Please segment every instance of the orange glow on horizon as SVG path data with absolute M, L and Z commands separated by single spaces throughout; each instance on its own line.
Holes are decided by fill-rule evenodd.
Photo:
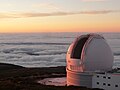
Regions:
M 109 15 L 108 16 L 104 16 L 100 17 L 100 15 L 90 15 L 92 16 L 86 15 L 69 15 L 67 16 L 60 16 L 46 17 L 40 18 L 42 17 L 25 18 L 5 19 L 1 19 L 0 24 L 0 33 L 5 33 L 10 32 L 8 33 L 16 32 L 24 32 L 22 33 L 26 32 L 30 33 L 35 32 L 120 32 L 120 19 L 119 21 L 118 17 Z M 114 17 L 114 19 L 112 18 L 110 17 Z M 98 18 L 99 16 L 100 18 Z
M 25 32 L 29 33 L 36 32 L 120 32 L 120 4 L 119 6 L 120 0 L 91 0 L 65 0 L 18 0 L 16 3 L 16 0 L 1 0 L 0 3 L 0 33 L 15 33 L 19 32 L 23 33 Z

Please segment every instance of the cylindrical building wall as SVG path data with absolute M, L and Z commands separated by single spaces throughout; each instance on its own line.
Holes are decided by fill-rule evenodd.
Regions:
M 90 88 L 92 88 L 92 77 L 93 75 L 89 73 L 85 72 L 87 73 L 83 72 L 85 73 L 79 72 L 74 72 L 67 69 L 67 85 L 70 86 L 70 85 L 75 86 L 84 86 Z

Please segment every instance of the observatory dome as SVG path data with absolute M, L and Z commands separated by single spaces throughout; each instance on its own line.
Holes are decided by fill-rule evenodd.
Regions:
M 71 71 L 81 72 L 85 72 L 90 71 L 92 72 L 97 71 L 108 71 L 112 69 L 113 63 L 114 57 L 113 59 L 113 54 L 110 47 L 109 46 L 106 41 L 101 35 L 95 34 L 88 34 L 86 35 L 82 35 L 76 38 L 75 40 L 70 46 L 67 53 L 66 57 L 67 63 L 67 67 L 65 68 Z

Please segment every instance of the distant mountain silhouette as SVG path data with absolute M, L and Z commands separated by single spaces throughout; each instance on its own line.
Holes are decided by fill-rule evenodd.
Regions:
M 0 71 L 7 70 L 16 69 L 20 69 L 24 67 L 16 65 L 4 63 L 0 63 Z

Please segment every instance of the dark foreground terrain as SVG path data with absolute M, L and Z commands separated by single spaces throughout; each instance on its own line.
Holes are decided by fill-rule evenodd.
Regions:
M 8 64 L 6 64 L 0 63 L 0 90 L 101 90 L 99 89 L 91 89 L 83 87 L 79 87 L 69 86 L 70 87 L 64 86 L 51 86 L 38 84 L 37 81 L 41 79 L 53 77 L 65 77 L 66 75 L 65 67 L 62 66 L 58 67 L 51 67 L 47 68 L 49 67 L 39 68 L 26 68 L 19 66 Z

